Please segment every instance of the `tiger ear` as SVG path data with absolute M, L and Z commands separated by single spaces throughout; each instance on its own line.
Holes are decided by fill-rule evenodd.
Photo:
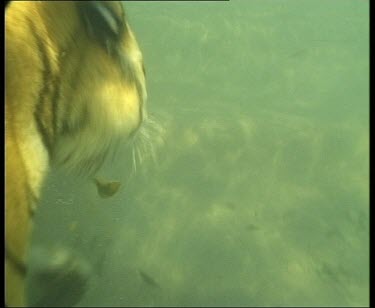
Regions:
M 78 1 L 77 4 L 79 13 L 85 25 L 86 30 L 90 38 L 94 39 L 105 46 L 108 44 L 108 41 L 116 42 L 121 36 L 124 30 L 123 11 L 121 8 L 120 13 L 116 11 L 114 6 L 110 2 L 104 1 Z

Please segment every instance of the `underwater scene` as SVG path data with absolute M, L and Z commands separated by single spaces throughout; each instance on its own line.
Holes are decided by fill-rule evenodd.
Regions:
M 54 169 L 45 182 L 41 203 L 37 211 L 30 255 L 30 274 L 28 278 L 28 297 L 32 306 L 132 307 L 157 306 L 369 306 L 369 0 L 232 0 L 225 1 L 125 1 L 126 13 L 144 56 L 148 91 L 147 107 L 149 116 L 134 141 L 123 145 L 93 177 L 78 176 L 61 169 Z

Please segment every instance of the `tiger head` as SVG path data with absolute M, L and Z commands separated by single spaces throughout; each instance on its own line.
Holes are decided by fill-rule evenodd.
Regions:
M 145 102 L 147 98 L 144 66 L 142 55 L 134 35 L 128 23 L 123 6 L 119 1 L 41 1 L 39 2 L 15 2 L 10 4 L 6 16 L 6 61 L 7 67 L 6 74 L 7 86 L 6 90 L 7 108 L 11 104 L 26 105 L 25 100 L 33 100 L 34 110 L 28 115 L 41 135 L 43 146 L 47 149 L 50 162 L 60 164 L 66 164 L 69 169 L 91 170 L 100 165 L 113 145 L 124 141 L 135 133 L 146 116 Z M 14 75 L 15 70 L 25 76 L 19 84 L 16 79 L 21 77 Z M 22 87 L 24 92 L 19 93 Z
M 65 115 L 61 114 L 61 121 L 58 116 L 56 126 L 59 136 L 56 146 L 52 154 L 57 163 L 67 163 L 68 166 L 82 170 L 94 170 L 101 165 L 110 150 L 134 135 L 147 115 L 145 106 L 147 94 L 146 90 L 145 73 L 142 56 L 134 35 L 127 21 L 122 4 L 116 3 L 94 1 L 93 3 L 77 2 L 75 11 L 79 16 L 79 32 L 75 26 L 69 41 L 60 51 L 60 78 L 66 78 L 65 88 L 61 90 L 61 94 L 68 93 L 65 97 L 67 109 L 61 110 Z M 80 73 L 80 67 L 85 69 L 84 74 Z M 73 110 L 69 113 L 69 105 Z

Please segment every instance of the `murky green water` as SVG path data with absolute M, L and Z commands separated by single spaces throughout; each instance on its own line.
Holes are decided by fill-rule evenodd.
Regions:
M 67 175 L 60 171 L 52 173 L 46 184 L 43 201 L 38 214 L 33 243 L 47 245 L 55 243 L 71 247 L 93 266 L 89 288 L 77 306 L 358 306 L 369 305 L 369 85 L 368 0 L 261 0 L 254 1 L 232 0 L 227 2 L 129 2 L 127 6 L 129 19 L 144 53 L 148 82 L 148 110 L 163 128 L 150 131 L 155 156 L 141 149 L 135 173 L 131 151 L 125 148 L 114 162 L 108 162 L 100 172 L 101 176 L 122 181 L 121 189 L 113 198 L 100 199 L 92 182 Z

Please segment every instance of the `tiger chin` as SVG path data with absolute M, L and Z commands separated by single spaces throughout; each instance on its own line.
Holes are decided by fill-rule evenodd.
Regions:
M 5 167 L 5 224 L 5 300 L 7 306 L 26 306 L 25 293 L 25 278 L 27 274 L 26 256 L 32 227 L 32 218 L 39 200 L 43 180 L 52 166 L 63 165 L 73 170 L 94 172 L 99 167 L 113 147 L 131 138 L 137 131 L 146 116 L 146 83 L 142 54 L 129 24 L 122 3 L 114 1 L 15 1 L 7 5 L 5 17 Z

